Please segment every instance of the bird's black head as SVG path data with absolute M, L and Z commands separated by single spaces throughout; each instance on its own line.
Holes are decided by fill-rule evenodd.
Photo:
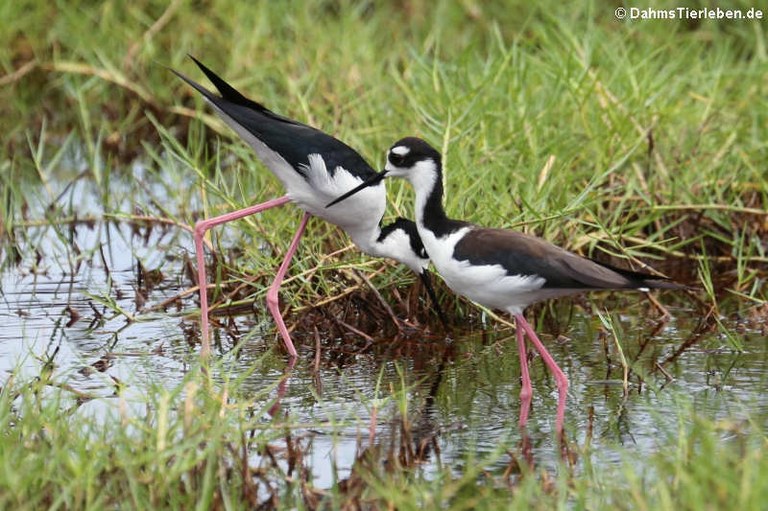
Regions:
M 365 181 L 358 186 L 330 202 L 326 207 L 330 207 L 341 202 L 365 188 L 376 184 L 389 176 L 406 178 L 416 187 L 425 186 L 440 180 L 442 168 L 441 157 L 440 153 L 423 140 L 416 137 L 406 137 L 393 144 L 387 153 L 387 162 L 384 170 Z
M 389 150 L 387 156 L 387 163 L 385 167 L 387 174 L 395 176 L 404 177 L 410 172 L 416 169 L 419 164 L 426 162 L 439 169 L 441 166 L 441 156 L 439 152 L 422 139 L 415 137 L 405 137 L 392 145 Z
M 449 323 L 439 303 L 431 281 L 430 273 L 427 268 L 429 261 L 429 257 L 419 235 L 417 225 L 411 220 L 399 217 L 392 223 L 381 228 L 381 233 L 378 239 L 379 249 L 388 252 L 388 256 L 405 264 L 420 277 L 429 296 L 434 310 L 445 327 L 448 328 Z
M 398 217 L 394 222 L 382 227 L 380 235 L 377 241 L 382 242 L 387 238 L 396 234 L 397 231 L 401 231 L 407 240 L 412 254 L 413 258 L 420 259 L 419 263 L 419 268 L 425 268 L 429 261 L 429 257 L 418 233 L 416 224 L 411 220 L 402 217 Z M 408 252 L 401 248 L 400 252 Z M 412 269 L 418 273 L 417 268 Z

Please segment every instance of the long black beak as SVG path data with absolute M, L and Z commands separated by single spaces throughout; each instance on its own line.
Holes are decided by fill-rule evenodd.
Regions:
M 383 180 L 387 176 L 387 171 L 385 170 L 377 174 L 376 174 L 355 188 L 345 193 L 326 205 L 326 209 L 346 199 L 367 187 L 373 186 L 377 184 Z
M 441 308 L 431 282 L 431 273 L 425 269 L 419 274 L 433 305 L 433 309 L 437 314 L 443 326 L 447 330 L 449 330 L 449 326 L 448 321 Z

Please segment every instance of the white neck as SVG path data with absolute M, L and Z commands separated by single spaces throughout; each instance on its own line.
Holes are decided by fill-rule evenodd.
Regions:
M 427 207 L 427 202 L 434 193 L 438 178 L 438 171 L 435 162 L 431 160 L 418 161 L 415 166 L 406 174 L 406 179 L 412 184 L 415 194 L 415 210 L 416 222 L 420 227 L 424 227 L 424 218 Z M 441 202 L 442 197 L 436 199 Z
M 405 265 L 411 270 L 419 274 L 428 266 L 428 260 L 422 259 L 414 253 L 410 243 L 410 239 L 404 231 L 398 229 L 390 232 L 388 236 L 382 240 L 378 240 L 381 234 L 381 227 L 377 226 L 372 230 L 354 232 L 350 230 L 348 232 L 353 241 L 361 251 L 371 256 L 391 259 Z
M 368 226 L 364 229 L 345 228 L 345 230 L 348 234 L 356 246 L 363 252 L 369 255 L 377 257 L 383 257 L 379 252 L 377 240 L 381 233 L 381 228 L 377 225 L 372 227 Z

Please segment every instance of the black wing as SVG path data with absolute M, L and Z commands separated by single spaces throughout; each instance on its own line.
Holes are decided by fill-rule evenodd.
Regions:
M 304 166 L 309 164 L 308 154 L 321 154 L 331 176 L 336 168 L 340 166 L 364 179 L 376 173 L 368 163 L 354 150 L 339 140 L 315 128 L 277 114 L 268 109 L 261 104 L 246 97 L 195 58 L 190 56 L 193 60 L 215 86 L 221 96 L 217 96 L 181 73 L 172 71 L 199 92 L 218 109 L 257 138 L 272 150 L 276 152 L 299 172 L 303 173 Z
M 545 279 L 544 288 L 586 289 L 679 288 L 684 287 L 667 281 L 662 277 L 621 269 L 591 260 L 565 250 L 539 238 L 510 230 L 477 228 L 471 231 L 458 242 L 454 250 L 454 257 L 460 260 L 466 260 L 475 265 L 501 265 L 509 275 L 535 275 Z

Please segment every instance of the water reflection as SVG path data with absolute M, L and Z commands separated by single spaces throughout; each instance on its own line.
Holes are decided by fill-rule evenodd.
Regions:
M 237 329 L 220 329 L 213 378 L 218 381 L 242 379 L 243 399 L 252 399 L 256 410 L 267 409 L 271 420 L 305 425 L 291 434 L 306 444 L 306 459 L 318 487 L 329 487 L 336 477 L 353 478 L 353 469 L 375 453 L 379 462 L 421 467 L 428 475 L 445 463 L 460 471 L 463 460 L 478 459 L 494 474 L 512 476 L 523 462 L 556 471 L 562 457 L 579 464 L 572 452 L 588 448 L 608 462 L 619 460 L 618 446 L 630 446 L 640 459 L 659 448 L 659 427 L 674 431 L 681 403 L 688 404 L 701 416 L 736 421 L 747 416 L 765 423 L 768 418 L 768 348 L 760 319 L 731 325 L 746 349 L 740 353 L 731 350 L 716 329 L 709 328 L 682 297 L 664 293 L 660 299 L 672 314 L 670 321 L 660 321 L 640 295 L 603 296 L 591 301 L 581 298 L 538 310 L 542 338 L 571 381 L 566 416 L 567 445 L 565 451 L 553 435 L 558 390 L 537 356 L 531 359 L 533 393 L 527 430 L 519 430 L 520 370 L 513 332 L 500 325 L 455 332 L 451 341 L 440 336 L 380 338 L 362 347 L 308 332 L 295 332 L 302 356 L 293 367 L 275 349 L 276 337 L 270 317 L 241 316 L 234 319 Z M 149 386 L 178 387 L 196 360 L 194 321 L 183 316 L 197 307 L 195 293 L 167 302 L 191 286 L 182 264 L 184 252 L 191 252 L 191 235 L 172 226 L 118 221 L 74 223 L 65 229 L 44 226 L 29 229 L 23 242 L 21 264 L 5 268 L 0 279 L 0 370 L 34 378 L 47 363 L 54 367 L 57 381 L 90 398 L 80 413 L 107 416 L 114 413 L 116 384 L 122 385 L 127 403 L 140 403 Z M 590 307 L 612 310 L 630 372 L 626 394 L 622 383 L 623 371 L 615 346 Z M 498 452 L 502 445 L 519 445 L 516 452 Z M 150 289 L 147 281 L 153 269 L 160 272 Z M 145 413 L 145 407 L 130 405 L 131 413 Z

